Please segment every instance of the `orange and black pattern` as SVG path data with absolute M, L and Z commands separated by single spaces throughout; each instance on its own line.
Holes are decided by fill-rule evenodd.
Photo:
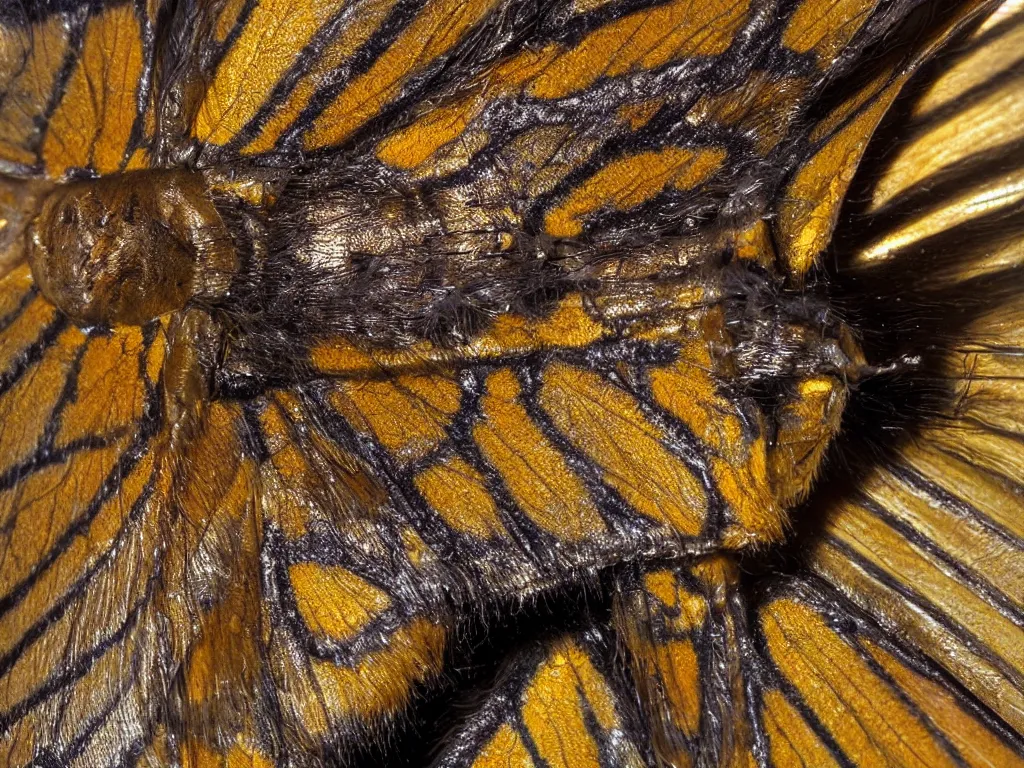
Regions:
M 619 766 L 633 768 L 650 764 L 644 729 L 626 683 L 618 679 L 612 664 L 614 650 L 598 626 L 583 626 L 571 632 L 555 634 L 523 649 L 510 657 L 493 690 L 479 703 L 479 714 L 451 735 L 436 764 L 445 768 L 503 766 Z
M 614 623 L 622 633 L 650 723 L 655 751 L 666 765 L 696 765 L 712 756 L 713 764 L 742 765 L 1012 765 L 1019 763 L 1007 725 L 950 688 L 952 684 L 850 607 L 843 597 L 813 577 L 770 577 L 762 580 L 752 601 L 744 593 L 735 564 L 718 558 L 696 562 L 690 569 L 660 569 L 629 577 L 622 585 Z
M 883 766 L 1024 766 L 1024 35 L 1024 5 L 1008 0 L 0 0 L 0 767 L 293 768 L 364 765 L 512 768 Z

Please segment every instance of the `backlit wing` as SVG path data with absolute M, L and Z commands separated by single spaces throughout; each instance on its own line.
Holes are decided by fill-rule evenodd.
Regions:
M 567 632 L 530 633 L 439 749 L 440 765 L 1018 765 L 1022 746 L 1020 14 L 985 23 L 959 53 L 932 58 L 988 4 L 874 2 L 361 0 L 17 4 L 0 10 L 0 761 L 12 765 L 327 765 L 395 728 L 419 694 L 442 683 L 464 627 L 496 604 L 592 587 L 612 613 L 587 615 Z M 32 199 L 52 181 L 161 166 L 205 172 L 249 235 L 286 211 L 269 255 L 239 236 L 244 304 L 225 312 L 230 329 L 212 381 L 182 382 L 196 353 L 192 308 L 141 327 L 76 328 L 40 295 L 21 251 Z M 315 237 L 370 233 L 345 276 L 372 280 L 403 254 L 437 253 L 457 265 L 468 251 L 518 279 L 502 282 L 485 269 L 442 291 L 445 273 L 425 277 L 429 295 L 357 293 L 349 328 L 324 309 L 339 298 L 306 281 L 298 257 L 333 253 Z M 838 427 L 847 400 L 855 416 L 905 389 L 909 423 L 882 458 L 827 475 L 826 493 L 805 498 Z M 346 183 L 441 224 L 414 242 L 386 217 L 337 222 Z M 851 334 L 800 290 L 834 277 L 833 298 L 863 335 L 866 361 Z M 918 366 L 894 383 L 850 382 L 894 360 Z M 769 548 L 790 539 L 782 562 L 758 570 Z M 175 397 L 189 386 L 205 394 L 182 407 Z M 827 250 L 835 272 L 813 271 Z
M 1020 629 L 1024 606 L 1020 569 L 1024 559 L 1021 488 L 1024 470 L 1020 460 L 1024 326 L 1019 274 L 1024 258 L 1021 233 L 1024 172 L 1020 160 L 1021 126 L 1009 117 L 1023 96 L 1020 75 L 1005 76 L 1019 56 L 1021 12 L 991 19 L 911 103 L 903 140 L 882 162 L 865 193 L 858 235 L 851 237 L 840 275 L 853 301 L 865 294 L 899 274 L 901 297 L 915 306 L 945 306 L 949 310 L 922 323 L 909 338 L 887 341 L 889 355 L 928 349 L 920 375 L 898 384 L 899 400 L 924 413 L 888 444 L 887 460 L 865 469 L 848 491 L 821 502 L 810 513 L 822 520 L 819 538 L 807 552 L 811 568 L 842 591 L 887 630 L 907 638 L 1019 732 L 1024 729 Z M 876 394 L 868 392 L 859 417 L 867 420 Z M 890 305 L 882 324 L 902 311 Z M 930 349 L 913 337 L 932 339 Z
M 884 764 L 901 766 L 1018 765 L 1022 762 L 1020 740 L 932 667 L 921 665 L 915 654 L 875 633 L 873 626 L 845 607 L 843 599 L 813 581 L 785 583 L 761 604 L 756 615 L 755 643 L 764 649 L 759 715 L 767 740 L 768 753 L 774 765 L 841 765 L 846 762 L 858 765 Z

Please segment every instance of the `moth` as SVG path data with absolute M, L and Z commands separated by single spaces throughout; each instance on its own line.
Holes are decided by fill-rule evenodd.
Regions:
M 1023 10 L 1016 0 L 204 0 L 21 0 L 0 4 L 0 761 L 10 767 L 435 765 L 443 768 L 669 766 L 1008 766 L 1024 764 L 1024 295 Z

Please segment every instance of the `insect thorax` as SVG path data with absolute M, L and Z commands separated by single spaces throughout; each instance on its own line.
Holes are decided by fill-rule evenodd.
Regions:
M 514 315 L 539 321 L 558 309 L 568 296 L 578 296 L 591 321 L 609 330 L 609 338 L 678 341 L 688 318 L 717 307 L 729 332 L 722 354 L 729 358 L 737 387 L 765 391 L 815 373 L 839 374 L 850 361 L 848 337 L 821 300 L 788 291 L 761 222 L 709 224 L 678 233 L 608 233 L 560 241 L 532 228 L 512 200 L 492 191 L 465 188 L 434 193 L 407 191 L 347 174 L 297 174 L 290 178 L 220 172 L 146 171 L 60 185 L 46 195 L 29 230 L 29 261 L 42 292 L 80 326 L 141 324 L 191 307 L 205 316 L 203 337 L 218 348 L 197 356 L 216 369 L 203 372 L 211 390 L 233 391 L 241 378 L 249 390 L 301 371 L 297 361 L 318 342 L 340 337 L 362 349 L 439 349 L 457 356 L 491 332 L 497 319 Z

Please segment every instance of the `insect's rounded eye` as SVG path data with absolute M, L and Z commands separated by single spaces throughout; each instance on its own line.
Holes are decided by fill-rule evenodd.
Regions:
M 207 247 L 205 238 L 217 225 L 216 214 L 200 181 L 183 174 L 163 173 L 127 180 L 88 180 L 61 188 L 43 206 L 35 226 L 39 236 L 28 256 L 33 273 L 44 295 L 74 321 L 83 324 L 142 324 L 155 317 L 180 308 L 196 293 L 211 290 L 198 274 L 205 269 L 220 274 L 231 272 L 234 252 L 226 247 Z M 175 219 L 202 220 L 202 235 L 176 226 Z M 150 197 L 167 204 L 145 204 Z M 227 242 L 225 237 L 213 238 L 216 243 Z

